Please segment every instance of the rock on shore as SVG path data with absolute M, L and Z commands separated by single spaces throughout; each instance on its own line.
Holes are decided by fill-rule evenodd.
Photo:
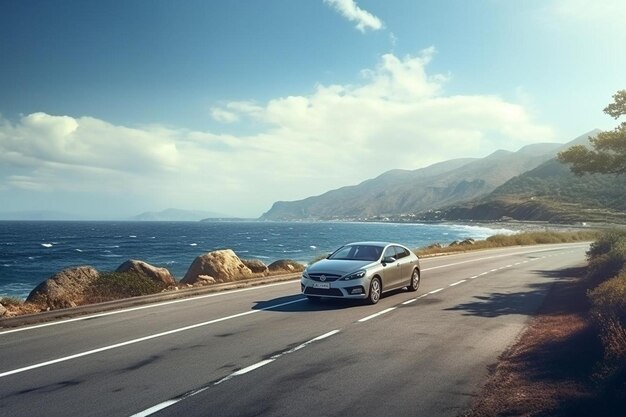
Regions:
M 268 266 L 268 270 L 272 273 L 288 273 L 301 272 L 305 270 L 305 266 L 293 260 L 287 259 L 282 259 L 276 261 L 272 263 Z
M 216 283 L 230 282 L 251 277 L 253 273 L 231 249 L 225 249 L 206 253 L 197 257 L 189 268 L 181 282 L 183 284 L 194 284 L 200 280 L 205 282 L 209 276 L 214 279 Z M 203 278 L 198 277 L 203 276 Z
M 41 283 L 31 292 L 26 300 L 27 303 L 39 304 L 50 309 L 54 309 L 74 307 L 83 303 L 87 291 L 91 284 L 99 277 L 99 273 L 93 268 L 89 266 L 82 266 L 80 267 L 68 268 L 52 276 L 52 277 Z
M 146 277 L 159 284 L 163 284 L 164 286 L 175 285 L 175 280 L 168 269 L 156 267 L 140 260 L 128 260 L 119 266 L 115 271 L 120 273 L 128 272 L 137 274 Z

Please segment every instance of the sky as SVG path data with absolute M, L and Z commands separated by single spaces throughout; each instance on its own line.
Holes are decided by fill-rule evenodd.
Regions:
M 499 149 L 514 151 L 530 143 L 566 142 L 592 129 L 613 129 L 618 123 L 602 112 L 616 91 L 626 88 L 626 2 L 622 0 L 431 0 L 246 0 L 214 1 L 66 0 L 62 2 L 1 0 L 0 11 L 0 212 L 57 210 L 92 219 L 116 219 L 172 207 L 193 210 L 204 210 L 240 217 L 258 217 L 276 201 L 300 199 L 371 178 L 391 169 L 417 169 L 439 161 L 463 157 L 483 157 Z

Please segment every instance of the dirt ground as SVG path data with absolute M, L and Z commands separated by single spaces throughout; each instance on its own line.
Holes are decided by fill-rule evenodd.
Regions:
M 626 416 L 626 406 L 605 398 L 593 376 L 596 365 L 602 356 L 601 344 L 588 315 L 589 303 L 586 294 L 589 284 L 584 280 L 585 268 L 577 268 L 560 271 L 558 278 L 537 315 L 532 318 L 517 342 L 502 355 L 499 361 L 490 371 L 490 378 L 470 410 L 463 415 L 467 417 L 510 416 Z

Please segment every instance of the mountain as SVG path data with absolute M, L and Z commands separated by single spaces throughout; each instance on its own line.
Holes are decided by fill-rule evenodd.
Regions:
M 478 220 L 489 221 L 505 219 L 557 222 L 593 222 L 622 223 L 626 222 L 626 176 L 591 174 L 577 176 L 570 171 L 569 167 L 552 158 L 538 167 L 510 180 L 483 198 L 460 205 L 454 205 L 420 215 L 423 220 Z
M 208 218 L 227 218 L 228 216 L 218 213 L 207 211 L 186 210 L 171 208 L 169 208 L 158 212 L 145 212 L 131 218 L 128 220 L 141 221 L 199 221 Z
M 505 219 L 559 222 L 626 222 L 626 175 L 587 174 L 579 176 L 572 173 L 568 166 L 560 163 L 557 159 L 553 158 L 528 171 L 510 179 L 486 196 L 463 204 L 454 205 L 424 213 L 420 217 L 425 220 L 496 220 Z M 575 144 L 588 144 L 585 136 L 584 140 L 578 138 L 562 147 L 564 149 Z
M 413 213 L 475 199 L 488 194 L 510 179 L 525 172 L 554 157 L 562 144 L 556 143 L 540 143 L 526 146 L 516 152 L 499 150 L 484 158 L 478 159 L 471 158 L 450 160 L 412 171 L 404 170 L 393 170 L 354 186 L 343 187 L 320 195 L 296 201 L 275 203 L 270 210 L 261 216 L 261 220 L 292 220 L 299 219 L 322 220 L 342 219 L 363 220 L 379 217 L 392 217 L 408 213 Z

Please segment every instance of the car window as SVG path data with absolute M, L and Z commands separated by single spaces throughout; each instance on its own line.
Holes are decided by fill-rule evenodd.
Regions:
M 384 257 L 391 257 L 395 259 L 397 259 L 396 250 L 395 252 L 395 247 L 391 246 L 385 250 Z
M 396 259 L 400 259 L 406 257 L 410 255 L 409 251 L 403 247 L 395 246 L 396 255 Z
M 341 248 L 331 255 L 328 259 L 347 260 L 358 260 L 373 261 L 379 259 L 382 251 L 382 248 L 378 246 L 366 245 L 348 245 Z

